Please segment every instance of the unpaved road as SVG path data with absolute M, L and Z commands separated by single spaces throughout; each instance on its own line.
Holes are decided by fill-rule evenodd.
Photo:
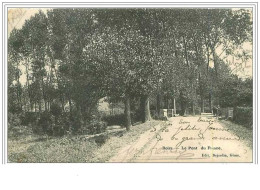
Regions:
M 111 158 L 110 162 L 252 162 L 252 150 L 248 147 L 244 145 L 240 137 L 233 135 L 229 130 L 225 128 L 214 118 L 198 117 L 175 117 L 169 119 L 169 121 L 161 122 L 163 123 L 152 128 L 148 131 L 141 135 L 139 139 L 134 143 L 120 150 L 117 155 Z

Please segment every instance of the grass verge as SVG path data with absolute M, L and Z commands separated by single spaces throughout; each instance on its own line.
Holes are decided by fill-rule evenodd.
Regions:
M 45 138 L 37 136 L 30 134 L 21 138 L 17 137 L 16 138 L 8 137 L 8 162 L 33 163 L 72 163 L 95 162 L 106 162 L 117 153 L 120 149 L 129 144 L 137 140 L 141 134 L 148 130 L 152 127 L 160 123 L 160 121 L 151 121 L 139 125 L 133 126 L 130 131 L 123 131 L 115 134 L 86 140 L 83 136 L 62 137 L 50 138 Z
M 228 128 L 230 132 L 237 136 L 239 136 L 242 140 L 243 143 L 252 149 L 253 145 L 253 130 L 245 127 L 246 126 L 239 125 L 232 122 L 231 121 L 219 120 L 223 127 Z

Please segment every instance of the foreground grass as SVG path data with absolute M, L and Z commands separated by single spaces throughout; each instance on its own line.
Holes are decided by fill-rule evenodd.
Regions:
M 253 145 L 253 130 L 245 127 L 246 126 L 239 125 L 232 122 L 231 121 L 219 120 L 219 121 L 222 125 L 224 128 L 228 128 L 230 132 L 237 136 L 239 136 L 242 140 L 243 143 L 252 149 Z
M 26 136 L 13 138 L 11 137 L 8 138 L 8 158 L 9 162 L 36 163 L 72 163 L 95 162 L 107 162 L 112 157 L 123 147 L 137 140 L 141 134 L 148 130 L 152 127 L 160 123 L 160 121 L 152 121 L 143 124 L 137 125 L 132 127 L 130 131 L 125 131 L 119 132 L 113 135 L 109 135 L 101 136 L 97 138 L 89 139 L 84 138 L 84 136 L 78 136 L 55 138 L 50 138 L 50 139 L 37 136 L 31 134 Z

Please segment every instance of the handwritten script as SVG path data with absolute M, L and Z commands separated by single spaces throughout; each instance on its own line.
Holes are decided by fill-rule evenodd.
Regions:
M 134 162 L 250 162 L 252 158 L 251 150 L 243 144 L 243 138 L 235 135 L 227 128 L 222 126 L 215 118 L 191 117 L 176 117 L 164 122 L 160 125 L 151 127 L 149 131 L 142 135 L 138 142 L 124 149 L 121 153 L 123 161 Z

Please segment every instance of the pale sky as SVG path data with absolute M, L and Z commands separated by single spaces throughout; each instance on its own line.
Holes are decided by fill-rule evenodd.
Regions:
M 30 19 L 31 16 L 33 16 L 41 10 L 46 14 L 48 9 L 44 8 L 38 9 L 40 8 L 9 8 L 8 11 L 8 37 L 13 28 L 20 29 L 21 29 L 23 25 L 25 22 L 25 20 Z

